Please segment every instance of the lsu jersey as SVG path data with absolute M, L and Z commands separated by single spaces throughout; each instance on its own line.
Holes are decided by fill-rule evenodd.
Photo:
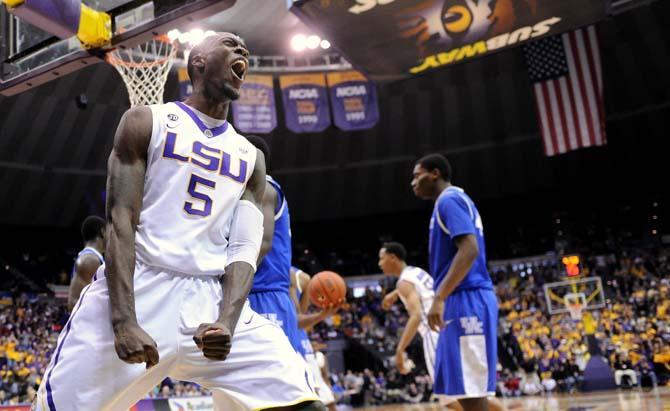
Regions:
M 488 289 L 493 289 L 493 285 L 486 266 L 486 254 L 482 220 L 474 203 L 460 187 L 450 186 L 440 194 L 435 204 L 429 227 L 429 252 L 430 272 L 434 279 L 434 286 L 436 290 L 444 279 L 452 263 L 454 257 L 458 249 L 455 242 L 456 237 L 469 234 L 475 235 L 478 243 L 479 253 L 467 275 L 454 291 L 483 288 Z
M 252 292 L 271 291 L 283 291 L 288 292 L 290 285 L 290 272 L 292 252 L 289 207 L 280 185 L 273 179 L 267 175 L 267 181 L 276 191 L 278 200 L 275 209 L 275 214 L 274 218 L 275 222 L 272 245 L 270 250 L 260 263 L 254 277 Z
M 398 282 L 402 281 L 406 281 L 412 284 L 419 296 L 419 300 L 421 305 L 422 318 L 419 328 L 419 333 L 424 337 L 429 330 L 427 319 L 427 315 L 434 298 L 433 283 L 433 279 L 427 272 L 420 268 L 412 266 L 406 266 L 399 277 Z M 403 300 L 403 304 L 407 305 L 402 296 L 399 297 Z
M 255 147 L 233 129 L 228 122 L 211 118 L 180 102 L 173 102 L 165 104 L 149 106 L 153 117 L 153 131 L 148 149 L 143 201 L 135 238 L 137 260 L 147 265 L 194 275 L 222 275 L 226 266 L 228 241 L 231 223 L 239 201 L 254 170 L 257 152 Z

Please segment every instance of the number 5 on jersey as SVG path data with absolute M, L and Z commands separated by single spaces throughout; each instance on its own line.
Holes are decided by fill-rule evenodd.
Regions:
M 210 196 L 201 192 L 204 190 L 211 189 L 215 189 L 216 185 L 216 182 L 206 179 L 195 174 L 192 174 L 189 182 L 187 191 L 192 198 L 202 202 L 202 208 L 195 207 L 193 202 L 187 200 L 184 204 L 184 209 L 188 214 L 203 217 L 209 216 L 211 213 L 213 200 Z M 200 187 L 201 191 L 197 191 Z

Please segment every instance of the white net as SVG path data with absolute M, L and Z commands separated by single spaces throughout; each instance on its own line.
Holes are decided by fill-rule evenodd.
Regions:
M 586 304 L 586 296 L 582 293 L 569 293 L 564 296 L 565 305 L 573 321 L 581 321 L 582 317 L 583 310 Z
M 177 51 L 176 45 L 163 35 L 146 43 L 130 48 L 117 48 L 107 54 L 107 61 L 116 68 L 121 75 L 127 87 L 131 106 L 136 106 L 154 104 L 162 104 L 165 84 Z

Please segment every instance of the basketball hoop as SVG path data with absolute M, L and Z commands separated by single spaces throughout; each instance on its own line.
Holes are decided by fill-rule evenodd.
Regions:
M 576 302 L 574 303 L 570 303 L 566 304 L 566 308 L 567 308 L 570 314 L 571 319 L 575 321 L 580 321 L 582 318 L 582 311 L 584 306 L 580 302 Z
M 580 321 L 582 318 L 582 313 L 585 306 L 586 301 L 584 293 L 569 293 L 564 296 L 564 300 L 565 306 L 569 313 L 573 321 Z
M 127 88 L 130 102 L 132 107 L 141 105 L 162 104 L 165 84 L 177 51 L 177 45 L 163 34 L 146 43 L 130 48 L 118 48 L 108 53 L 106 57 L 107 62 L 115 67 L 122 77 Z

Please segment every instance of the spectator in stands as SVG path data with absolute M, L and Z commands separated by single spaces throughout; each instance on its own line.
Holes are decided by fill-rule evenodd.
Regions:
M 614 372 L 614 376 L 616 385 L 621 388 L 624 382 L 624 378 L 628 380 L 625 382 L 625 386 L 633 386 L 638 384 L 637 375 L 634 369 L 631 361 L 625 353 L 617 354 L 616 353 L 614 362 L 612 365 Z
M 415 404 L 421 402 L 423 396 L 423 392 L 421 392 L 415 383 L 410 383 L 407 387 L 404 393 L 403 398 L 406 402 L 409 402 Z
M 649 361 L 645 358 L 639 362 L 638 368 L 638 372 L 640 376 L 640 386 L 644 388 L 653 388 L 657 386 L 658 382 L 656 375 Z
M 659 385 L 665 385 L 670 378 L 670 346 L 667 345 L 663 346 L 659 343 L 655 343 L 655 345 L 653 357 L 654 371 L 658 379 Z
M 557 385 L 556 381 L 553 377 L 553 366 L 552 361 L 549 355 L 545 355 L 540 362 L 539 367 L 539 371 L 541 378 L 541 383 L 543 387 L 545 392 L 551 392 L 555 390 Z
M 530 372 L 524 372 L 521 382 L 521 390 L 524 395 L 536 395 L 542 392 L 543 388 L 539 377 L 536 371 L 534 370 Z

